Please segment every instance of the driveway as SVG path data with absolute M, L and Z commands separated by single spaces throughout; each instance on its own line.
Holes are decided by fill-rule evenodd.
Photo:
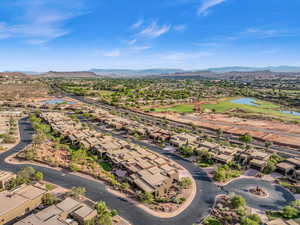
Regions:
M 205 172 L 200 168 L 194 165 L 190 162 L 174 154 L 164 152 L 159 149 L 154 149 L 157 151 L 174 160 L 188 170 L 193 176 L 197 184 L 197 191 L 196 196 L 190 206 L 178 216 L 172 218 L 164 219 L 152 216 L 141 209 L 130 203 L 122 201 L 121 199 L 107 191 L 103 184 L 68 173 L 34 165 L 29 164 L 19 165 L 15 165 L 9 164 L 4 161 L 5 158 L 21 150 L 29 144 L 31 143 L 34 131 L 32 128 L 30 123 L 25 118 L 20 121 L 21 142 L 16 146 L 10 150 L 0 155 L 0 169 L 15 172 L 26 166 L 31 166 L 44 173 L 45 180 L 61 186 L 65 188 L 71 188 L 75 186 L 80 186 L 85 187 L 87 191 L 86 196 L 95 201 L 104 200 L 110 208 L 117 209 L 120 215 L 134 225 L 190 225 L 198 221 L 209 214 L 210 208 L 214 205 L 215 196 L 221 192 L 214 183 L 209 178 Z

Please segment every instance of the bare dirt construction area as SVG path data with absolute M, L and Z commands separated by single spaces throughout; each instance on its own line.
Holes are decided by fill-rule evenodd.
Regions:
M 189 124 L 193 124 L 197 126 L 205 127 L 218 130 L 220 128 L 227 132 L 238 135 L 246 133 L 252 134 L 251 135 L 256 138 L 261 139 L 275 143 L 282 144 L 294 147 L 300 147 L 300 125 L 294 124 L 287 124 L 277 121 L 272 121 L 257 119 L 247 119 L 236 117 L 230 117 L 229 115 L 216 113 L 203 113 L 201 114 L 197 113 L 187 114 L 185 115 L 177 113 L 162 113 L 150 112 L 151 115 Z
M 11 83 L 7 82 L 0 82 L 0 98 L 3 100 L 20 100 L 37 97 L 43 97 L 48 96 L 48 89 L 46 85 L 38 81 L 15 81 Z

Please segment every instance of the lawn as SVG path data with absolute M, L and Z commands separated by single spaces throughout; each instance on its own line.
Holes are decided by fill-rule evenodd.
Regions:
M 169 110 L 169 112 L 186 113 L 190 113 L 194 112 L 194 105 L 186 104 L 182 104 L 184 105 L 177 105 L 173 107 L 165 108 L 157 108 L 156 107 L 155 112 L 168 112 Z
M 105 97 L 110 96 L 113 94 L 113 91 L 102 90 L 100 91 L 99 92 L 100 95 Z
M 300 117 L 295 115 L 286 114 L 279 111 L 280 106 L 266 101 L 257 100 L 254 102 L 258 105 L 256 106 L 249 105 L 243 104 L 239 104 L 231 102 L 230 101 L 238 98 L 229 98 L 225 100 L 216 104 L 202 104 L 201 107 L 202 110 L 208 109 L 219 113 L 223 113 L 233 109 L 240 109 L 246 112 L 251 113 L 256 113 L 285 118 L 290 119 L 300 119 Z M 184 104 L 166 108 L 157 108 L 153 111 L 158 112 L 169 112 L 186 113 L 190 113 L 194 112 L 194 105 L 192 104 Z
M 225 112 L 232 109 L 240 109 L 245 111 L 249 113 L 256 113 L 268 115 L 272 116 L 276 116 L 284 118 L 295 119 L 300 119 L 300 117 L 299 116 L 286 114 L 279 111 L 280 106 L 269 102 L 258 100 L 257 99 L 255 103 L 259 105 L 255 106 L 243 104 L 238 104 L 230 102 L 230 100 L 226 100 L 217 104 L 205 104 L 201 105 L 202 109 L 207 109 L 214 110 L 221 113 Z

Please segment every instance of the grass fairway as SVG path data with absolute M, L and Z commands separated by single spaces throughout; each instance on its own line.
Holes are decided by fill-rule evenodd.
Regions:
M 254 102 L 258 105 L 256 106 L 249 105 L 243 104 L 239 104 L 231 102 L 229 101 L 231 100 L 226 100 L 216 104 L 204 104 L 200 106 L 204 109 L 216 110 L 214 111 L 222 113 L 232 109 L 239 109 L 243 110 L 247 112 L 255 113 L 259 113 L 266 112 L 272 109 L 279 108 L 279 106 L 272 103 L 263 101 L 257 100 Z M 280 114 L 284 114 L 282 113 L 278 111 Z M 277 111 L 273 110 L 271 111 L 275 111 L 275 112 Z
M 231 98 L 230 100 L 226 100 L 217 104 L 206 104 L 202 105 L 202 108 L 205 109 L 216 110 L 214 111 L 222 113 L 232 109 L 240 109 L 246 112 L 251 113 L 255 113 L 283 118 L 290 119 L 296 119 L 300 120 L 300 117 L 295 115 L 287 114 L 284 113 L 279 110 L 280 106 L 267 101 L 255 100 L 255 102 L 257 106 L 248 105 L 244 104 L 239 104 L 230 102 Z
M 113 94 L 113 91 L 102 90 L 100 91 L 99 92 L 100 95 L 105 97 L 110 96 Z
M 173 107 L 165 108 L 157 108 L 156 107 L 155 112 L 169 112 L 186 113 L 190 113 L 194 112 L 194 105 L 188 104 L 184 104 L 182 105 L 178 105 Z
M 239 99 L 237 98 L 229 98 L 217 104 L 202 104 L 201 107 L 202 110 L 208 109 L 219 113 L 223 113 L 233 109 L 240 109 L 246 112 L 266 115 L 279 117 L 284 119 L 300 120 L 300 117 L 295 115 L 287 114 L 284 113 L 279 110 L 281 106 L 268 102 L 259 100 L 255 100 L 256 106 L 249 105 L 245 104 L 239 104 L 231 102 L 231 100 L 235 99 Z M 184 104 L 182 105 L 177 105 L 172 107 L 166 108 L 157 108 L 156 107 L 155 112 L 169 112 L 186 113 L 190 113 L 194 112 L 194 105 L 192 104 Z

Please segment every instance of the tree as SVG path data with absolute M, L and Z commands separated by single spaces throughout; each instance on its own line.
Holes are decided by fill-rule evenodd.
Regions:
M 96 205 L 95 207 L 98 215 L 98 219 L 97 221 L 99 225 L 111 225 L 112 223 L 112 219 L 113 215 L 117 214 L 117 211 L 109 212 L 109 211 L 107 207 L 105 202 L 103 201 L 99 201 Z
M 231 202 L 233 207 L 237 209 L 237 208 L 242 207 L 244 207 L 246 205 L 246 201 L 242 196 L 236 195 L 232 197 Z
M 127 191 L 130 187 L 130 185 L 126 182 L 125 182 L 121 184 L 121 189 L 125 191 Z
M 266 144 L 265 145 L 266 149 L 268 149 L 274 144 L 272 142 L 268 141 L 264 143 Z
M 204 221 L 204 225 L 222 225 L 222 224 L 219 220 L 214 218 L 210 216 Z
M 260 215 L 254 214 L 250 215 L 249 214 L 248 218 L 258 223 L 259 224 L 263 223 L 262 222 L 260 217 L 258 216 Z
M 275 171 L 276 169 L 277 168 L 275 163 L 271 161 L 267 161 L 267 166 L 263 169 L 263 173 L 268 174 L 269 174 Z
M 48 206 L 55 204 L 58 202 L 58 199 L 55 197 L 56 196 L 50 193 L 45 193 L 42 197 L 42 201 L 43 205 Z
M 223 168 L 219 168 L 215 171 L 214 175 L 214 179 L 217 181 L 222 182 L 220 181 L 225 181 L 226 179 L 226 172 Z
M 44 143 L 45 139 L 46 141 L 46 136 L 42 133 L 38 133 L 38 134 L 34 136 L 33 140 L 33 144 L 35 145 L 39 145 L 43 143 Z
M 300 207 L 300 200 L 296 200 L 292 202 L 291 205 L 291 206 L 296 207 Z
M 14 136 L 7 134 L 2 134 L 1 137 L 3 140 L 2 142 L 5 144 L 12 144 L 16 142 L 16 138 Z
M 100 201 L 98 202 L 97 203 L 95 207 L 97 212 L 97 213 L 100 217 L 106 213 L 109 212 L 109 211 L 105 202 L 104 201 Z
M 42 181 L 44 177 L 42 172 L 37 171 L 34 175 L 36 181 Z
M 25 183 L 29 183 L 36 178 L 34 176 L 36 172 L 36 170 L 32 167 L 25 167 L 25 168 L 18 172 L 17 175 L 16 181 L 18 185 Z
M 114 209 L 114 210 L 111 211 L 111 216 L 113 217 L 118 215 L 118 211 Z
M 245 135 L 240 136 L 239 140 L 247 145 L 251 143 L 253 139 L 251 135 L 248 133 L 243 134 Z
M 247 218 L 243 218 L 241 221 L 241 225 L 259 225 L 261 224 L 255 221 L 250 219 L 251 218 L 245 217 Z
M 291 206 L 287 206 L 283 208 L 283 212 L 282 213 L 283 217 L 289 219 L 296 218 L 299 214 L 299 210 Z
M 140 200 L 146 203 L 152 203 L 154 199 L 153 195 L 151 194 L 153 193 L 148 192 L 144 192 L 145 193 L 141 193 L 139 196 Z
M 105 214 L 98 218 L 97 224 L 98 223 L 100 225 L 112 225 L 113 223 L 112 216 L 108 213 Z
M 189 146 L 182 146 L 184 147 L 180 147 L 182 148 L 180 149 L 183 155 L 187 157 L 190 157 L 194 152 L 193 148 Z
M 224 132 L 223 129 L 219 128 L 217 131 L 217 134 L 219 139 L 223 136 Z
M 26 149 L 25 152 L 25 159 L 28 160 L 32 160 L 36 159 L 37 155 L 37 152 L 35 148 L 34 147 L 30 147 Z
M 179 183 L 180 187 L 184 189 L 185 189 L 189 188 L 192 184 L 192 181 L 190 177 L 186 177 L 182 178 L 182 179 Z
M 76 198 L 80 198 L 80 196 L 84 196 L 86 192 L 86 189 L 83 187 L 73 187 L 71 190 L 70 195 Z
M 213 162 L 212 156 L 209 152 L 208 150 L 204 150 L 200 152 L 197 160 L 198 160 L 199 163 L 203 163 L 212 164 Z

